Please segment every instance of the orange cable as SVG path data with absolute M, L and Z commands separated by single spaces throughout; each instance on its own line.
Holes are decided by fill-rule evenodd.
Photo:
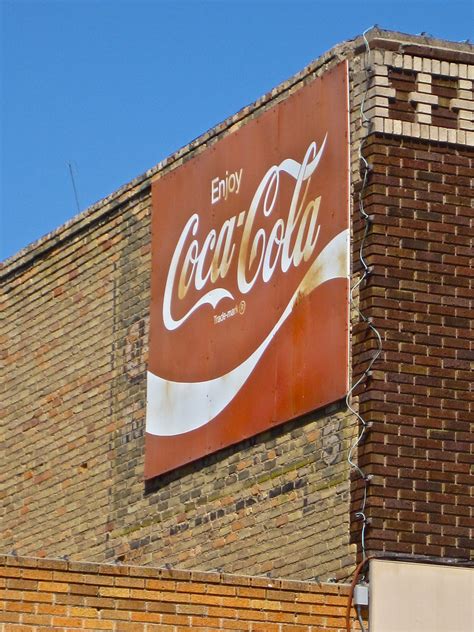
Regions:
M 346 632 L 351 632 L 350 618 L 350 614 L 352 603 L 355 586 L 358 578 L 363 567 L 367 562 L 376 556 L 369 556 L 363 560 L 359 563 L 355 570 L 353 579 L 351 583 L 346 611 L 345 619 L 346 623 Z

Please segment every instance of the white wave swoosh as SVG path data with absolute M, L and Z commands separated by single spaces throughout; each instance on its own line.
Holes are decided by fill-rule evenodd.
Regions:
M 198 428 L 208 423 L 220 413 L 232 400 L 240 390 L 252 372 L 272 340 L 292 311 L 297 298 L 307 295 L 324 282 L 341 277 L 346 278 L 348 274 L 348 261 L 347 257 L 349 231 L 344 230 L 331 240 L 320 253 L 306 273 L 277 322 L 258 348 L 242 363 L 224 375 L 203 382 L 177 382 L 164 379 L 150 372 L 147 373 L 147 399 L 146 432 L 159 436 L 171 436 L 185 433 Z

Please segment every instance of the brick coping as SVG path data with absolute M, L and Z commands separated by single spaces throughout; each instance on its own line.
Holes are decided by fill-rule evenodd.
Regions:
M 54 581 L 54 572 L 65 572 L 96 575 L 169 580 L 169 581 L 198 582 L 209 584 L 231 585 L 267 589 L 276 589 L 284 591 L 333 594 L 343 596 L 349 594 L 349 584 L 315 582 L 287 579 L 282 579 L 259 576 L 237 575 L 226 573 L 193 570 L 171 569 L 153 567 L 73 561 L 54 558 L 38 558 L 0 554 L 0 567 L 31 569 L 38 569 L 46 571 L 52 571 L 52 578 Z

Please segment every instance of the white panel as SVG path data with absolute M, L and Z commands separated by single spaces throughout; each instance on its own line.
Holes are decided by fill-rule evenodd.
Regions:
M 379 560 L 373 560 L 370 564 L 370 632 L 474 632 L 474 569 L 469 568 L 416 563 Z

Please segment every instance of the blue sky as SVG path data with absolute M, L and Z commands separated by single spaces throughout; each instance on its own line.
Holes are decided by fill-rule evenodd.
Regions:
M 417 34 L 422 32 L 456 41 L 473 38 L 473 0 L 147 0 L 1 0 L 1 98 L 0 259 L 5 259 L 78 213 L 69 167 L 73 170 L 81 211 L 138 175 L 299 70 L 334 45 L 359 34 L 375 23 L 383 28 Z

